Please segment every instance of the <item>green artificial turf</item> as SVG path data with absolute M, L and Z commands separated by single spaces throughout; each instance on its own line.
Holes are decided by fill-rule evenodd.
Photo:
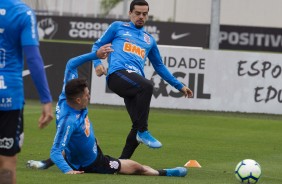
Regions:
M 48 158 L 55 132 L 55 121 L 52 121 L 49 126 L 42 130 L 38 129 L 37 122 L 42 108 L 36 103 L 28 101 L 25 107 L 24 117 L 25 125 L 25 136 L 24 145 L 21 152 L 18 156 L 17 175 L 17 180 L 19 184 L 56 184 L 60 183 L 75 184 L 86 184 L 90 183 L 105 184 L 202 184 L 234 184 L 239 183 L 234 176 L 234 169 L 238 162 L 247 158 L 256 160 L 262 166 L 262 175 L 258 183 L 265 184 L 277 184 L 282 183 L 281 169 L 282 167 L 282 138 L 281 134 L 282 126 L 282 116 L 274 115 L 228 113 L 209 112 L 178 110 L 168 110 L 152 109 L 150 113 L 149 124 L 149 130 L 164 146 L 160 149 L 150 149 L 143 145 L 139 146 L 131 159 L 157 169 L 182 166 L 189 160 L 197 160 L 203 168 L 189 168 L 188 174 L 185 178 L 170 177 L 113 175 L 93 174 L 69 175 L 64 174 L 55 166 L 47 170 L 33 170 L 25 167 L 26 160 L 39 160 Z M 103 152 L 114 157 L 119 157 L 125 142 L 126 136 L 130 129 L 131 125 L 129 117 L 124 107 L 120 107 L 97 105 L 89 105 L 89 116 L 94 125 L 96 135 Z

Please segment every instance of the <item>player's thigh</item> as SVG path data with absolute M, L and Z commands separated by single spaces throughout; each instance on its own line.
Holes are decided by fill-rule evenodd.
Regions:
M 23 110 L 13 110 L 9 111 L 0 111 L 0 155 L 7 156 L 13 156 L 20 152 L 23 142 Z
M 134 96 L 141 91 L 145 89 L 152 88 L 153 88 L 153 83 L 149 80 L 140 75 L 135 72 L 133 72 L 125 70 L 120 70 L 110 75 L 108 81 L 108 86 L 111 90 L 117 94 L 122 97 L 127 97 Z

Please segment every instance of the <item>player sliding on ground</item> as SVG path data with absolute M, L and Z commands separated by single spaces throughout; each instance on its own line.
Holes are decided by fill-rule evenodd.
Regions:
M 104 54 L 103 52 L 112 52 L 110 45 L 106 45 L 95 53 L 89 53 L 70 59 L 67 64 L 65 72 L 63 89 L 56 108 L 56 117 L 57 131 L 51 151 L 51 159 L 63 173 L 68 174 L 96 173 L 109 174 L 117 173 L 126 174 L 146 175 L 151 176 L 173 176 L 182 177 L 187 174 L 187 169 L 183 167 L 179 167 L 168 169 L 156 170 L 148 166 L 142 165 L 130 159 L 117 159 L 103 154 L 98 144 L 97 143 L 92 123 L 88 117 L 88 110 L 87 106 L 90 98 L 88 85 L 86 80 L 78 78 L 77 67 L 88 61 L 90 61 Z M 29 166 L 31 167 L 36 161 L 30 162 Z

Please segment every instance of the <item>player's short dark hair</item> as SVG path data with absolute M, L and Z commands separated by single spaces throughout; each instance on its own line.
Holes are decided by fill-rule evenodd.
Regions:
M 149 4 L 144 0 L 133 0 L 130 5 L 130 12 L 132 12 L 134 8 L 135 5 L 148 6 L 148 11 L 149 9 Z
M 68 81 L 65 87 L 65 92 L 66 98 L 68 101 L 72 101 L 83 94 L 86 87 L 88 87 L 88 83 L 86 79 L 82 78 L 75 78 L 77 79 L 73 79 L 69 81 Z

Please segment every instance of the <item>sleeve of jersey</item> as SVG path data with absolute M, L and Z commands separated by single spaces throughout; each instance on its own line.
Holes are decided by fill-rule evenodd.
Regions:
M 26 13 L 23 22 L 24 22 L 24 26 L 21 33 L 21 42 L 22 46 L 32 46 L 30 45 L 38 46 L 39 44 L 38 37 L 38 33 L 36 21 L 36 16 L 35 16 L 33 11 L 29 9 Z
M 99 48 L 104 45 L 112 42 L 113 38 L 114 39 L 117 28 L 121 25 L 122 22 L 116 21 L 117 22 L 112 23 L 99 39 L 96 41 L 92 48 L 92 52 L 96 53 Z M 100 66 L 102 63 L 100 59 L 98 59 L 93 61 L 95 69 L 99 64 Z
M 64 158 L 62 152 L 65 148 L 69 141 L 71 135 L 74 129 L 74 124 L 69 123 L 67 118 L 61 121 L 66 121 L 58 124 L 57 129 L 56 135 L 54 141 L 53 146 L 52 146 L 50 155 L 51 159 L 56 165 L 63 173 L 66 173 L 73 170 L 68 164 Z
M 163 63 L 162 59 L 161 58 L 159 50 L 158 50 L 156 42 L 154 40 L 153 46 L 148 55 L 148 57 L 154 68 L 157 73 L 166 81 L 172 86 L 179 90 L 181 90 L 184 86 L 182 83 L 175 78 Z
M 64 84 L 65 84 L 70 80 L 78 77 L 77 70 L 78 67 L 86 62 L 91 61 L 97 59 L 96 53 L 92 52 L 90 53 L 84 54 L 70 59 L 67 63 L 64 78 Z
M 42 59 L 38 46 L 25 46 L 23 49 L 26 57 L 26 61 L 31 74 L 31 76 L 33 80 L 37 90 L 39 94 L 41 103 L 45 103 L 52 102 L 52 98 L 50 92 L 47 80 L 46 75 L 44 68 Z

